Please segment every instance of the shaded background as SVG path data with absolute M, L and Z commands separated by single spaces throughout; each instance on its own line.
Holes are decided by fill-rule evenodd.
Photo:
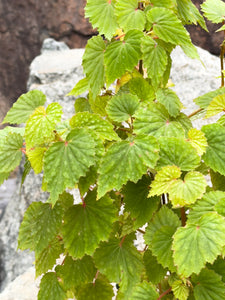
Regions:
M 29 72 L 29 66 L 34 57 L 40 53 L 42 43 L 45 38 L 51 37 L 59 41 L 63 41 L 71 48 L 81 48 L 85 47 L 87 40 L 95 33 L 88 21 L 84 19 L 84 12 L 85 0 L 53 0 L 49 1 L 41 0 L 0 0 L 0 123 L 7 111 L 13 103 L 22 93 L 26 92 L 26 84 Z M 208 23 L 209 33 L 196 26 L 187 26 L 192 38 L 193 42 L 197 45 L 209 51 L 213 54 L 218 55 L 220 50 L 219 46 L 223 39 L 223 32 L 214 34 L 216 26 Z M 201 0 L 192 1 L 199 7 Z

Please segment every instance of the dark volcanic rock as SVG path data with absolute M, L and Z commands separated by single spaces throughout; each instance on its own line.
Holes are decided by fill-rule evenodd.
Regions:
M 26 91 L 26 83 L 28 78 L 29 66 L 34 57 L 40 53 L 41 44 L 45 38 L 49 37 L 66 42 L 69 47 L 74 48 L 80 48 L 85 46 L 87 40 L 93 33 L 91 26 L 84 18 L 84 12 L 85 0 L 54 0 L 50 1 L 42 0 L 12 0 L 8 1 L 4 0 L 0 0 L 0 92 L 0 107 L 5 113 L 6 109 L 2 107 L 5 100 L 11 105 L 20 95 Z M 3 119 L 0 114 L 0 121 Z

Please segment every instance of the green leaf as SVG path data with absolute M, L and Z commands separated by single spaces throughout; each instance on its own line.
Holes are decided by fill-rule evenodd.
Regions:
M 207 184 L 207 183 L 204 176 L 201 173 L 194 171 L 190 172 L 189 172 L 185 175 L 184 179 L 174 180 L 169 190 L 169 197 L 174 207 L 178 207 L 192 204 L 193 203 L 198 199 L 202 197 L 205 191 Z
M 145 271 L 149 281 L 153 283 L 153 284 L 157 284 L 163 279 L 167 272 L 167 270 L 163 268 L 161 264 L 159 264 L 155 256 L 154 257 L 149 249 L 145 251 L 143 258 L 144 265 L 145 267 Z
M 153 6 L 156 7 L 161 7 L 172 8 L 174 5 L 174 1 L 172 0 L 159 0 L 161 1 L 156 0 L 152 0 L 150 1 Z
M 89 89 L 89 84 L 87 79 L 86 77 L 80 80 L 79 81 L 75 86 L 67 95 L 68 96 L 78 96 L 85 92 Z
M 23 172 L 21 180 L 21 186 L 22 186 L 27 176 L 30 172 L 32 168 L 30 162 L 27 157 L 28 156 L 25 156 L 25 160 Z
M 30 117 L 26 124 L 25 131 L 25 135 L 26 145 L 27 149 L 29 149 L 33 147 L 33 146 L 40 145 L 49 141 L 50 141 L 54 140 L 55 134 L 54 136 L 53 130 L 55 129 L 56 123 L 61 122 L 62 108 L 58 103 L 50 103 L 46 110 L 43 106 L 38 107 Z
M 225 191 L 225 176 L 224 176 L 217 172 L 214 172 L 214 171 L 210 169 L 210 174 L 211 180 L 214 190 Z
M 148 167 L 153 168 L 155 165 L 158 158 L 158 146 L 155 138 L 151 136 L 138 136 L 132 141 L 122 141 L 115 144 L 111 145 L 105 155 L 103 156 L 99 170 L 98 191 L 98 199 L 102 196 L 107 192 L 114 188 L 118 190 L 125 184 L 128 180 L 136 182 L 146 173 Z
M 116 212 L 116 208 L 113 204 L 112 200 L 106 196 L 102 198 L 98 201 L 96 201 L 96 190 L 88 193 L 84 200 L 83 204 L 75 205 L 67 211 L 64 217 L 64 224 L 62 229 L 64 244 L 70 255 L 75 258 L 82 258 L 85 254 L 92 255 L 94 251 L 100 242 L 108 239 L 111 231 L 112 231 L 112 225 L 115 220 Z
M 165 227 L 170 227 L 175 229 L 179 226 L 181 225 L 178 216 L 170 209 L 166 206 L 165 205 L 156 213 L 151 222 L 149 222 L 147 229 L 146 227 L 146 232 L 144 236 L 145 241 L 149 246 L 151 248 L 152 241 L 157 231 L 161 228 L 167 226 Z
M 205 118 L 208 118 L 218 114 L 219 113 L 224 111 L 225 109 L 225 94 L 221 94 L 223 95 L 219 95 L 213 98 L 213 100 L 212 100 L 207 108 L 206 114 Z
M 45 153 L 47 149 L 48 148 L 42 147 L 35 147 L 37 148 L 32 148 L 27 150 L 27 155 L 30 163 L 35 173 L 37 174 L 41 172 L 43 167 L 43 158 Z
M 197 25 L 197 22 L 204 30 L 208 31 L 203 17 L 202 16 L 199 11 L 193 3 L 189 0 L 176 0 L 177 4 L 178 14 L 185 24 L 193 24 Z
M 182 139 L 173 137 L 172 138 L 164 137 L 160 139 L 160 150 L 159 154 L 160 158 L 157 165 L 158 168 L 169 165 L 175 165 L 179 167 L 182 171 L 187 171 L 192 170 L 199 166 L 200 162 L 200 158 L 195 150 L 189 143 Z
M 66 294 L 62 287 L 61 286 L 58 281 L 55 273 L 51 272 L 47 273 L 42 277 L 42 279 L 40 285 L 40 289 L 38 295 L 38 300 L 66 300 L 67 298 Z
M 170 10 L 165 8 L 159 7 L 155 7 L 153 8 L 147 12 L 147 18 L 153 28 L 154 33 L 161 39 L 165 41 L 166 42 L 171 43 L 177 45 L 190 45 L 191 43 L 190 37 L 188 33 L 183 26 L 181 22 L 175 14 Z
M 193 272 L 198 274 L 207 262 L 213 263 L 217 256 L 221 253 L 222 249 L 225 244 L 225 223 L 224 218 L 216 213 L 205 213 L 201 218 L 192 223 L 188 221 L 185 227 L 180 227 L 174 235 L 174 241 L 172 247 L 174 251 L 174 261 L 178 269 L 178 273 L 186 277 L 190 276 Z
M 119 138 L 113 129 L 113 125 L 106 120 L 102 119 L 100 116 L 86 112 L 81 112 L 83 113 L 78 113 L 71 118 L 70 120 L 70 124 L 71 128 L 74 128 L 85 127 L 94 131 L 95 134 L 100 138 L 104 140 L 104 139 L 111 140 L 119 140 Z
M 168 268 L 171 272 L 176 271 L 176 267 L 174 266 L 173 257 L 173 253 L 171 249 L 173 240 L 172 237 L 174 234 L 177 228 L 173 225 L 171 226 L 162 226 L 158 229 L 155 232 L 152 240 L 151 245 L 152 254 L 157 257 L 157 261 L 165 268 L 169 267 Z
M 124 237 L 120 240 L 115 238 L 110 240 L 106 242 L 101 243 L 99 248 L 97 248 L 94 254 L 94 260 L 96 265 L 100 272 L 107 276 L 110 281 L 120 283 L 120 287 L 121 291 L 127 291 L 130 287 L 135 285 L 140 279 L 141 274 L 143 267 L 142 259 L 141 255 L 138 251 L 133 244 L 133 235 Z
M 153 103 L 145 107 L 141 106 L 137 111 L 135 115 L 134 128 L 134 133 L 139 134 L 146 134 L 151 135 L 157 137 L 163 136 L 167 136 L 184 137 L 184 130 L 182 125 L 179 120 L 174 119 L 170 117 L 167 111 L 163 105 L 159 103 Z
M 81 112 L 86 112 L 84 111 L 92 112 L 90 105 L 88 101 L 88 99 L 81 97 L 83 98 L 80 98 L 76 99 L 74 106 L 75 110 L 76 113 Z
M 80 177 L 85 175 L 91 165 L 95 164 L 95 142 L 91 134 L 89 134 L 87 130 L 83 128 L 76 128 L 68 134 L 65 142 L 57 142 L 51 145 L 45 154 L 44 159 L 44 168 L 45 180 L 47 184 L 47 189 L 51 192 L 51 196 L 53 203 L 58 199 L 58 195 L 62 193 L 66 188 L 73 188 L 78 181 Z
M 158 89 L 156 93 L 156 98 L 159 103 L 163 104 L 169 113 L 172 117 L 177 117 L 180 113 L 180 111 L 183 106 L 179 98 L 175 92 L 170 89 L 166 88 L 168 89 Z
M 0 132 L 0 140 L 4 139 L 9 133 L 16 133 L 22 135 L 20 136 L 24 136 L 25 130 L 25 128 L 19 127 L 7 126 L 5 127 L 3 128 L 5 129 L 1 129 Z
M 185 285 L 182 281 L 183 280 L 176 280 L 178 281 L 174 281 L 172 285 L 172 290 L 174 294 L 175 297 L 180 300 L 187 300 L 189 295 L 189 290 L 188 286 Z
M 105 43 L 102 38 L 101 36 L 93 36 L 88 42 L 85 49 L 82 62 L 83 68 L 87 78 L 88 82 L 90 88 L 94 98 L 98 95 L 100 91 L 104 84 L 105 74 L 104 65 L 104 61 Z M 97 0 L 94 0 L 95 6 L 96 4 L 99 6 L 96 1 Z M 100 1 L 106 2 L 106 0 L 102 0 Z
M 2 123 L 6 123 L 17 124 L 25 123 L 28 119 L 30 115 L 34 112 L 37 107 L 42 106 L 43 106 L 46 101 L 46 96 L 40 91 L 36 90 L 32 90 L 25 94 L 22 94 L 18 99 L 13 105 L 13 106 L 8 112 Z
M 215 31 L 218 32 L 225 30 L 225 25 L 221 26 L 218 30 Z
M 137 29 L 141 31 L 143 31 L 145 26 L 145 14 L 142 10 L 138 9 L 139 0 L 118 0 L 116 3 L 116 8 L 115 12 L 120 27 L 126 32 L 132 29 Z
M 73 205 L 74 201 L 74 197 L 70 193 L 64 192 L 59 196 L 59 198 L 57 202 L 62 208 L 64 212 L 68 210 L 67 209 Z
M 133 116 L 139 105 L 139 100 L 137 96 L 135 95 L 125 93 L 121 93 L 121 94 L 115 96 L 111 98 L 106 107 L 106 111 L 110 119 L 114 121 L 121 122 L 126 121 Z
M 190 143 L 196 150 L 199 155 L 201 155 L 206 151 L 206 147 L 208 146 L 206 138 L 203 132 L 195 128 L 191 128 L 188 132 L 188 140 Z
M 90 186 L 95 184 L 96 183 L 98 174 L 97 175 L 97 170 L 96 166 L 91 166 L 89 170 L 88 171 L 85 176 L 80 177 L 79 181 L 78 186 L 81 196 L 82 196 L 89 190 Z
M 96 300 L 98 299 L 111 300 L 114 295 L 112 286 L 108 281 L 101 279 L 96 279 L 94 283 L 88 283 L 84 285 L 83 284 L 79 290 L 79 292 L 76 296 L 77 300 Z
M 225 298 L 225 288 L 224 284 L 221 280 L 221 277 L 212 270 L 204 269 L 203 269 L 199 275 L 193 275 L 192 278 L 193 283 L 195 284 L 194 289 L 194 295 L 196 300 L 203 300 L 201 299 L 208 300 L 224 300 Z
M 64 286 L 66 290 L 70 290 L 76 287 L 79 287 L 86 283 L 91 282 L 92 282 L 94 278 L 97 271 L 97 270 L 93 262 L 93 261 L 92 257 L 85 255 L 82 259 L 78 259 L 74 260 L 69 256 L 66 257 L 63 265 L 59 266 L 56 267 L 56 272 L 58 277 L 59 276 L 63 281 L 63 286 Z
M 49 243 L 49 244 L 42 252 L 35 255 L 35 261 L 36 277 L 40 276 L 42 273 L 46 273 L 49 269 L 50 271 L 56 263 L 56 259 L 59 258 L 60 254 L 63 252 L 63 248 L 58 239 L 56 239 Z
M 127 32 L 125 36 L 123 41 L 114 41 L 107 46 L 104 57 L 106 66 L 106 70 L 107 84 L 109 85 L 122 76 L 127 71 L 132 71 L 134 67 L 138 64 L 138 62 L 141 57 L 141 51 L 140 47 L 141 43 L 141 38 L 143 37 L 143 33 L 138 30 L 132 30 Z M 96 64 L 95 67 L 96 69 Z
M 116 1 L 114 0 L 110 1 L 106 0 L 87 0 L 87 3 L 85 9 L 85 17 L 89 19 L 93 27 L 93 28 L 97 28 L 99 32 L 99 35 L 105 35 L 106 38 L 110 40 L 113 36 L 115 33 L 118 26 L 116 21 L 116 17 L 114 13 L 114 8 Z
M 105 108 L 108 102 L 111 97 L 111 95 L 107 95 L 97 96 L 95 99 L 89 95 L 89 101 L 91 108 L 92 111 L 97 114 L 104 117 L 106 114 Z
M 6 173 L 10 172 L 16 168 L 19 165 L 22 158 L 22 152 L 21 150 L 23 146 L 23 139 L 21 135 L 16 133 L 9 133 L 6 137 L 1 140 L 0 145 L 0 167 L 1 173 Z
M 153 214 L 157 209 L 160 201 L 159 197 L 152 197 L 148 198 L 149 187 L 151 180 L 149 176 L 145 175 L 136 183 L 129 181 L 124 187 L 122 191 L 123 195 L 124 195 L 125 211 L 129 211 L 131 213 L 131 217 L 135 219 L 134 224 L 135 222 L 135 228 L 138 228 L 142 226 L 151 219 Z
M 222 126 L 218 124 L 210 124 L 202 127 L 202 130 L 204 133 L 208 143 L 208 147 L 206 148 L 206 152 L 202 157 L 206 165 L 207 165 L 215 171 L 220 173 L 225 176 L 225 155 L 224 151 L 225 143 L 225 127 Z
M 138 78 L 134 78 L 129 81 L 129 86 L 130 92 L 138 96 L 139 99 L 144 102 L 150 102 L 155 99 L 155 95 L 153 87 L 143 78 L 141 77 L 136 77 Z
M 158 43 L 149 36 L 145 36 L 142 40 L 142 45 L 143 59 L 144 67 L 147 68 L 148 77 L 151 78 L 152 86 L 156 89 L 160 82 L 166 69 L 167 63 L 167 54 L 164 48 Z
M 181 173 L 180 168 L 176 166 L 166 166 L 159 170 L 155 176 L 154 180 L 151 185 L 151 189 L 149 193 L 149 196 L 158 195 L 160 195 L 164 193 L 168 193 L 169 192 L 171 187 L 176 180 L 176 179 L 180 177 Z
M 8 179 L 8 178 L 10 174 L 10 172 L 1 172 L 0 175 L 0 185 L 4 183 L 3 182 L 7 179 Z
M 221 199 L 221 201 L 225 201 L 225 193 L 220 191 L 212 191 L 210 192 L 205 194 L 202 199 L 198 200 L 192 207 L 192 209 L 188 215 L 188 220 L 193 223 L 193 222 L 197 222 L 205 213 L 210 212 L 215 212 L 216 210 L 215 206 Z
M 214 265 L 207 264 L 207 267 L 212 270 L 213 270 L 219 275 L 222 277 L 222 281 L 225 282 L 225 260 L 221 257 L 219 256 L 213 264 Z
M 57 233 L 61 225 L 62 221 L 63 210 L 59 205 L 55 205 L 53 209 L 49 203 L 35 202 L 30 205 L 25 213 L 24 218 L 21 224 L 19 232 L 18 243 L 18 247 L 22 250 L 29 249 L 35 251 L 36 255 L 39 255 L 50 243 Z
M 135 287 L 132 293 L 131 300 L 149 300 L 149 299 L 153 300 L 157 300 L 159 296 L 158 292 L 157 294 L 155 287 L 150 283 L 145 281 Z
M 213 98 L 219 95 L 221 95 L 225 93 L 225 87 L 221 88 L 220 88 L 214 91 L 209 92 L 203 95 L 198 97 L 193 100 L 200 108 L 205 109 L 209 106 L 210 102 L 214 99 Z
M 223 1 L 219 0 L 208 0 L 201 4 L 201 9 L 203 12 L 205 17 L 212 22 L 218 24 L 218 23 L 222 23 L 224 21 L 225 11 L 225 4 Z

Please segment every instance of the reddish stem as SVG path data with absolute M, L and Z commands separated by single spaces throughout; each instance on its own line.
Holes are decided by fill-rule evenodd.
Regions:
M 116 39 L 114 40 L 119 40 L 121 38 L 125 36 L 125 34 L 123 34 L 114 38 Z
M 93 280 L 93 285 L 95 285 L 95 281 L 97 280 L 99 274 L 99 270 L 97 270 L 96 274 Z
M 121 248 L 124 241 L 126 237 L 126 236 L 127 235 L 123 236 L 122 240 L 121 240 L 119 245 L 120 247 Z
M 185 226 L 186 224 L 186 216 L 184 207 L 182 207 L 180 208 L 181 216 L 182 226 Z
M 26 149 L 24 148 L 19 149 L 26 155 Z
M 158 300 L 162 299 L 165 295 L 171 292 L 172 288 L 170 287 L 169 289 L 164 292 L 159 296 L 157 300 Z

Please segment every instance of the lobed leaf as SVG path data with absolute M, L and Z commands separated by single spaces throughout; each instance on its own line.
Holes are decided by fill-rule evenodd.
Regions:
M 208 145 L 207 142 L 206 138 L 203 132 L 195 128 L 191 128 L 188 132 L 188 140 L 190 143 L 196 150 L 199 155 L 201 155 L 205 152 Z
M 184 284 L 182 280 L 176 280 L 178 281 L 174 281 L 172 285 L 172 290 L 174 294 L 175 297 L 180 300 L 187 300 L 189 295 L 189 290 L 188 286 Z
M 35 147 L 37 148 L 32 148 L 27 150 L 27 155 L 32 168 L 33 168 L 34 172 L 37 174 L 41 172 L 43 168 L 43 158 L 45 153 L 47 149 L 46 147 Z
M 87 79 L 86 77 L 79 80 L 79 81 L 75 86 L 67 95 L 68 96 L 78 96 L 83 93 L 87 91 L 89 88 L 89 84 Z
M 145 266 L 145 270 L 148 280 L 154 284 L 158 284 L 163 279 L 167 272 L 167 269 L 164 269 L 161 264 L 159 264 L 155 256 L 153 256 L 151 251 L 149 249 L 145 251 L 143 258 L 144 266 Z
M 88 100 L 88 99 L 81 97 L 77 99 L 76 100 L 74 104 L 75 112 L 75 113 L 82 112 L 92 112 L 89 101 Z
M 219 95 L 221 95 L 225 93 L 225 87 L 221 87 L 223 88 L 220 88 L 214 91 L 212 91 L 198 97 L 193 100 L 200 108 L 205 109 L 209 106 L 210 102 L 214 99 L 213 98 Z
M 99 170 L 100 175 L 98 181 L 98 198 L 102 197 L 106 193 L 114 188 L 118 190 L 125 184 L 128 180 L 136 182 L 146 173 L 148 167 L 154 168 L 155 164 L 158 159 L 158 146 L 155 138 L 151 136 L 138 136 L 132 141 L 122 141 L 115 144 L 111 145 L 105 155 L 103 156 Z
M 88 193 L 84 200 L 83 205 L 81 204 L 75 205 L 67 211 L 64 217 L 64 224 L 62 230 L 64 245 L 66 249 L 73 258 L 82 258 L 85 254 L 92 255 L 94 251 L 97 247 L 100 241 L 104 241 L 108 239 L 111 231 L 112 231 L 112 225 L 116 218 L 116 208 L 110 198 L 106 196 L 102 198 L 98 201 L 96 201 L 96 190 Z
M 39 293 L 38 294 L 38 300 L 66 300 L 67 298 L 66 293 L 63 289 L 58 281 L 55 273 L 51 272 L 49 272 L 44 275 L 41 280 Z
M 208 118 L 218 114 L 219 113 L 224 111 L 225 109 L 225 94 L 221 94 L 223 95 L 219 95 L 213 98 L 213 100 L 212 100 L 207 108 L 206 114 L 205 118 Z
M 100 279 L 96 279 L 94 283 L 88 283 L 86 284 L 81 286 L 77 295 L 76 296 L 77 300 L 96 300 L 98 299 L 111 300 L 114 294 L 112 285 L 106 280 Z
M 181 103 L 179 98 L 175 92 L 170 89 L 166 88 L 167 89 L 158 89 L 156 93 L 156 98 L 158 102 L 165 106 L 165 107 L 171 116 L 176 118 L 180 113 L 180 111 L 183 107 L 182 103 Z
M 24 123 L 28 120 L 30 115 L 34 112 L 37 107 L 42 106 L 45 104 L 46 100 L 46 96 L 40 91 L 37 90 L 33 90 L 26 93 L 27 94 L 22 94 L 18 99 L 13 105 L 11 109 L 8 112 L 2 123 L 19 124 Z
M 131 93 L 137 95 L 140 100 L 144 102 L 150 102 L 155 99 L 155 95 L 153 87 L 143 78 L 141 77 L 138 77 L 134 78 L 129 81 L 129 88 Z
M 151 283 L 145 281 L 137 285 L 134 289 L 132 293 L 131 300 L 149 300 L 149 299 L 153 300 L 157 300 L 159 296 L 159 295 L 155 288 Z
M 218 24 L 218 23 L 222 23 L 224 21 L 225 11 L 225 4 L 223 1 L 219 0 L 207 0 L 202 4 L 201 5 L 201 9 L 203 12 L 205 17 L 212 22 Z

